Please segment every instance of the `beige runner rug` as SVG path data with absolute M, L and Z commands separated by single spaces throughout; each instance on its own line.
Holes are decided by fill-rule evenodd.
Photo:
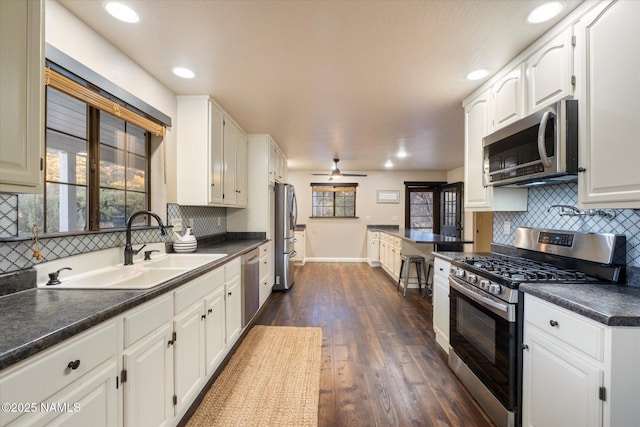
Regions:
M 322 330 L 318 327 L 292 327 L 255 325 L 249 332 L 221 374 L 216 380 L 196 411 L 189 421 L 186 427 L 237 426 L 317 426 L 321 358 Z

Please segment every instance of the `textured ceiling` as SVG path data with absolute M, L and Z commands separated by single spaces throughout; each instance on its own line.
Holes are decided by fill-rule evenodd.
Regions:
M 449 170 L 463 165 L 463 119 L 462 100 L 483 82 L 467 82 L 465 75 L 476 67 L 496 72 L 582 1 L 565 1 L 563 14 L 549 23 L 533 25 L 525 23 L 526 14 L 544 1 L 526 0 L 367 1 L 270 1 L 122 0 L 137 11 L 141 18 L 136 25 L 122 23 L 108 16 L 99 0 L 59 0 L 63 5 L 177 94 L 211 94 L 247 133 L 270 133 L 289 158 L 289 168 L 327 170 L 334 156 L 339 157 L 341 171 L 381 170 L 386 160 L 391 159 L 398 170 Z M 172 75 L 171 68 L 179 65 L 194 69 L 196 79 L 184 80 Z M 407 159 L 397 159 L 394 155 L 402 145 L 408 153 Z

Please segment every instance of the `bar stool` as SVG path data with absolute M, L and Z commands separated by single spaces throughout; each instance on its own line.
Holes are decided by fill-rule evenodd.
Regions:
M 427 265 L 428 265 L 426 277 L 426 283 L 423 294 L 422 293 L 423 298 L 431 297 L 432 296 L 433 286 L 433 275 L 432 278 L 431 283 L 429 283 L 429 278 L 432 273 L 435 274 L 434 267 L 434 262 L 432 257 L 428 262 Z
M 419 255 L 411 255 L 401 254 L 401 261 L 400 270 L 397 288 L 399 290 L 401 282 L 404 280 L 404 285 L 403 296 L 406 296 L 406 291 L 411 280 L 417 280 L 417 282 L 420 292 L 422 292 L 422 281 L 424 277 L 425 288 L 425 292 L 428 285 L 428 275 L 424 276 L 427 271 L 427 266 L 424 257 Z M 415 264 L 417 277 L 410 277 L 411 264 Z

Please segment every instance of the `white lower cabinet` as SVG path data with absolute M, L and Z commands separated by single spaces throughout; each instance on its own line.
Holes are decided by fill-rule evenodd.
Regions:
M 175 362 L 174 366 L 175 378 L 175 410 L 177 415 L 186 406 L 188 406 L 192 399 L 198 393 L 205 375 L 204 331 L 205 327 L 204 316 L 204 305 L 202 301 L 198 301 L 176 316 L 174 323 L 174 330 L 176 334 L 176 341 L 174 345 Z
M 637 356 L 640 352 L 640 328 L 607 326 L 530 295 L 525 294 L 523 369 L 523 426 L 565 427 L 628 426 L 637 425 L 640 415 L 640 409 L 637 403 L 640 398 L 640 369 L 637 362 Z
M 107 427 L 176 426 L 242 333 L 241 278 L 240 258 L 236 259 L 179 287 L 173 292 L 164 294 L 0 372 L 0 402 L 16 403 L 16 411 L 0 411 L 0 426 L 38 426 L 47 425 Z M 32 405 L 24 411 L 24 403 Z
M 0 373 L 0 402 L 24 406 L 13 411 L 0 411 L 0 426 L 17 426 L 22 425 L 37 426 L 50 424 L 55 425 L 81 426 L 85 425 L 106 426 L 116 426 L 120 424 L 118 420 L 118 390 L 116 389 L 118 336 L 116 322 L 110 321 L 91 329 Z
M 306 257 L 305 250 L 306 246 L 305 237 L 305 230 L 295 231 L 294 234 L 296 240 L 295 245 L 295 255 L 292 259 L 296 265 L 305 265 L 305 255 Z
M 402 244 L 402 239 L 396 237 L 385 233 L 380 233 L 380 251 L 379 255 L 380 259 L 380 264 L 385 271 L 395 280 L 398 280 L 400 271 Z
M 127 372 L 126 379 L 122 382 L 124 397 L 124 425 L 129 426 L 169 426 L 174 416 L 172 397 L 174 393 L 174 351 L 171 344 L 173 331 L 172 324 L 168 320 L 154 331 L 124 351 L 123 356 L 123 369 Z
M 376 267 L 380 266 L 380 232 L 376 231 L 367 231 L 367 262 L 369 266 Z
M 225 275 L 225 313 L 226 343 L 227 347 L 231 347 L 240 335 L 242 328 L 241 270 L 240 259 L 237 259 L 225 265 L 224 269 Z
M 273 268 L 272 255 L 273 251 L 272 248 L 273 242 L 267 242 L 259 247 L 260 255 L 259 263 L 260 261 L 259 274 L 260 279 L 259 302 L 260 307 L 264 304 L 271 294 L 273 285 Z
M 450 268 L 450 262 L 435 256 L 434 261 L 433 290 L 433 296 L 432 300 L 433 312 L 433 324 L 436 341 L 448 354 L 449 351 L 449 321 L 450 315 L 449 284 L 448 279 Z
M 181 287 L 174 292 L 174 309 L 175 313 L 174 322 L 175 341 L 174 343 L 175 415 L 180 415 L 191 403 L 201 389 L 208 374 L 207 368 L 211 369 L 207 356 L 207 347 L 209 346 L 209 356 L 214 359 L 220 355 L 210 353 L 216 345 L 216 338 L 220 333 L 219 328 L 224 328 L 224 322 L 217 324 L 213 322 L 207 323 L 208 309 L 212 309 L 211 315 L 215 318 L 220 315 L 218 310 L 214 313 L 212 305 L 216 305 L 216 293 L 224 289 L 225 267 L 221 267 L 194 280 L 188 284 Z
M 224 357 L 226 347 L 225 342 L 225 289 L 220 287 L 206 297 L 205 303 L 206 311 L 205 336 L 205 352 L 206 374 L 207 376 L 213 373 Z

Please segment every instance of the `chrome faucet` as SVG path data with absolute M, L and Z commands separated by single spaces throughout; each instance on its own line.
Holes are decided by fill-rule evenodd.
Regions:
M 568 205 L 556 204 L 548 207 L 547 212 L 550 212 L 552 208 L 560 208 L 558 213 L 562 216 L 568 215 L 572 216 L 581 215 L 582 213 L 578 208 Z
M 126 231 L 126 243 L 124 251 L 124 265 L 133 265 L 133 256 L 138 254 L 146 245 L 146 244 L 136 250 L 132 248 L 131 237 L 131 232 L 133 220 L 140 215 L 148 215 L 154 218 L 157 222 L 159 226 L 160 235 L 165 235 L 166 233 L 163 222 L 158 215 L 150 211 L 138 211 L 131 215 L 127 222 Z
M 559 205 L 550 205 L 546 212 L 550 212 L 552 208 L 559 208 L 559 216 L 598 216 L 604 218 L 612 219 L 616 217 L 616 212 L 612 209 L 594 209 L 582 210 L 577 208 L 573 206 L 565 205 L 557 204 Z

